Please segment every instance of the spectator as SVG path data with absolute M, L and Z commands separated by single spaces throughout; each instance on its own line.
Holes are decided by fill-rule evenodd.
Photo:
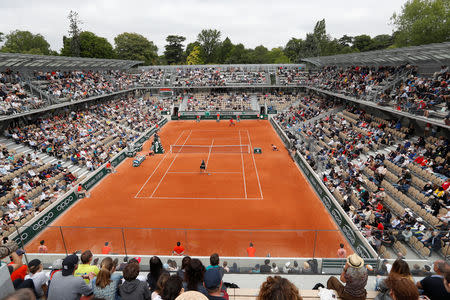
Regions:
M 347 261 L 341 274 L 340 279 L 345 285 L 345 286 L 341 283 L 339 281 L 336 277 L 332 276 L 329 279 L 327 283 L 327 288 L 335 290 L 337 292 L 338 296 L 345 300 L 350 300 L 365 299 L 367 292 L 366 294 L 365 286 L 366 286 L 368 277 L 366 268 L 364 266 L 364 260 L 356 254 L 351 254 L 347 259 Z
M 147 300 L 151 299 L 151 293 L 147 282 L 143 282 L 137 279 L 140 269 L 139 264 L 133 263 L 128 263 L 125 267 L 123 271 L 123 275 L 125 282 L 119 286 L 119 291 L 121 300 Z
M 181 266 L 180 271 L 179 269 L 177 273 L 183 280 L 184 282 L 186 266 L 188 265 L 191 259 L 189 256 L 184 256 L 186 257 L 183 257 Z
M 172 252 L 172 256 L 173 255 L 181 256 L 184 255 L 185 248 L 182 245 L 181 247 L 181 242 L 178 241 Z
M 447 293 L 450 293 L 450 270 L 447 270 L 444 276 L 443 283 L 444 281 L 444 285 L 447 291 Z
M 390 272 L 388 276 L 388 278 L 392 276 L 400 277 L 409 279 L 414 285 L 414 279 L 413 281 L 412 275 L 410 271 L 409 266 L 405 261 L 401 259 L 397 259 L 393 264 Z M 376 285 L 375 290 L 378 291 L 386 296 L 390 295 L 389 294 L 389 289 L 386 280 L 380 278 L 382 277 L 378 276 L 377 275 L 376 281 Z
M 204 274 L 206 270 L 200 260 L 196 259 L 191 259 L 190 263 L 187 265 L 186 270 L 185 277 L 185 281 L 183 285 L 185 291 L 198 291 L 207 296 L 208 294 L 203 284 Z
M 194 291 L 187 291 L 189 292 L 184 292 L 179 295 L 175 300 L 208 300 L 208 298 L 204 295 L 201 293 Z
M 162 293 L 164 289 L 165 285 L 168 280 L 170 276 L 170 274 L 166 272 L 165 272 L 160 275 L 154 291 L 152 292 L 151 297 L 152 300 L 161 300 Z
M 260 268 L 260 273 L 269 273 L 271 272 L 270 261 L 271 260 L 267 259 L 264 262 L 264 266 L 263 264 Z
M 114 274 L 117 266 L 117 260 L 113 261 L 111 257 L 107 257 L 102 260 L 100 266 L 100 270 L 96 278 L 92 279 L 92 284 L 94 296 L 106 300 L 116 300 L 118 293 L 118 286 L 120 281 L 123 277 L 118 274 Z
M 79 276 L 83 278 L 88 285 L 90 281 L 89 278 L 89 274 L 93 273 L 95 277 L 96 276 L 97 276 L 99 272 L 99 268 L 95 265 L 91 265 L 92 259 L 93 259 L 93 255 L 91 251 L 87 250 L 82 253 L 81 258 L 81 264 L 79 264 L 74 274 L 74 276 Z
M 259 293 L 256 300 L 300 300 L 302 299 L 296 286 L 286 279 L 279 276 L 268 276 L 265 282 L 261 285 Z
M 224 273 L 222 268 L 219 265 L 220 260 L 219 259 L 219 255 L 216 253 L 215 253 L 210 256 L 210 266 L 206 267 L 206 270 L 208 270 L 212 268 L 216 268 L 220 270 L 221 270 L 222 275 Z
M 442 246 L 441 241 L 441 235 L 439 231 L 435 230 L 434 230 L 431 237 L 428 239 L 424 241 L 424 246 L 429 248 L 430 249 L 430 253 L 429 256 L 431 257 L 433 251 L 436 251 L 434 252 L 438 253 Z
M 279 269 L 276 264 L 277 263 L 272 263 L 271 273 L 275 273 L 273 274 L 279 273 Z
M 428 297 L 433 300 L 445 299 L 449 299 L 450 293 L 446 289 L 444 284 L 443 277 L 444 273 L 450 269 L 450 265 L 442 260 L 438 260 L 434 262 L 434 271 L 437 275 L 431 275 L 426 277 L 420 281 L 416 283 L 417 288 L 423 291 L 422 294 Z
M 147 278 L 147 282 L 151 291 L 151 292 L 155 291 L 159 277 L 163 272 L 167 272 L 163 269 L 163 265 L 159 257 L 155 256 L 153 256 L 150 260 L 149 262 L 150 266 L 150 273 L 148 273 Z
M 161 297 L 164 300 L 175 300 L 180 294 L 184 292 L 182 281 L 182 279 L 177 275 L 173 275 L 168 278 L 168 279 L 164 286 Z
M 38 248 L 38 253 L 48 253 L 48 251 L 47 246 L 44 245 L 45 241 L 46 240 L 41 240 L 40 242 L 40 246 Z
M 230 267 L 229 269 L 227 261 L 224 261 L 223 264 L 222 268 L 223 268 L 226 273 L 229 273 L 230 271 Z
M 419 299 L 419 293 L 417 289 L 414 284 L 414 282 L 407 278 L 396 275 L 390 275 L 386 280 L 387 287 L 390 289 L 390 295 L 393 300 L 415 300 Z
M 11 274 L 11 279 L 13 283 L 16 279 L 24 280 L 26 275 L 28 272 L 28 266 L 24 264 L 23 263 L 23 256 L 25 253 L 25 251 L 21 249 L 17 249 L 14 256 L 14 254 L 11 255 L 11 263 L 7 265 L 12 266 L 13 266 L 13 271 Z
M 74 276 L 74 273 L 78 266 L 78 256 L 74 254 L 68 256 L 63 260 L 62 264 L 63 268 L 61 272 L 55 273 L 53 277 L 49 286 L 48 300 L 79 300 L 81 297 L 81 295 L 89 296 L 93 294 L 93 291 L 91 287 L 87 285 L 85 281 L 80 277 Z M 94 274 L 92 273 L 88 274 L 89 279 L 94 279 Z
M 221 272 L 217 269 L 210 269 L 205 272 L 204 277 L 204 286 L 206 289 L 208 294 L 207 296 L 209 300 L 222 300 L 227 299 L 222 290 L 222 276 Z
M 291 269 L 290 264 L 291 264 L 290 262 L 286 262 L 283 268 L 283 273 L 288 274 Z
M 38 259 L 32 259 L 28 264 L 29 274 L 25 275 L 25 280 L 30 279 L 32 279 L 36 296 L 39 298 L 43 297 L 47 292 L 47 287 L 48 289 L 47 283 L 49 279 L 47 275 L 43 270 L 43 266 L 40 260 Z
M 249 246 L 246 251 L 247 251 L 248 258 L 249 257 L 255 257 L 255 253 L 256 251 L 254 247 L 253 248 L 253 243 L 251 242 L 250 241 Z
M 31 289 L 27 288 L 23 288 L 18 290 L 12 294 L 3 299 L 4 300 L 36 300 L 36 298 L 35 294 Z
M 347 256 L 347 251 L 345 250 L 343 242 L 342 244 L 341 242 L 340 247 L 337 252 L 337 257 L 340 258 L 346 258 Z
M 60 272 L 62 269 L 62 259 L 58 259 L 53 262 L 51 267 L 52 271 L 50 273 L 49 279 L 51 280 L 56 272 Z

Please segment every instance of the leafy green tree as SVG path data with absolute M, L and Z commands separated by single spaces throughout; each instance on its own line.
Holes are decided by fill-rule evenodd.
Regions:
M 305 46 L 305 41 L 301 39 L 293 38 L 291 38 L 287 43 L 284 48 L 284 53 L 292 63 L 299 63 L 301 59 L 301 58 L 305 57 L 301 54 L 304 52 Z
M 16 30 L 6 35 L 6 40 L 1 50 L 2 52 L 31 54 L 48 55 L 50 54 L 50 45 L 41 34 L 33 34 L 28 31 L 22 31 Z
M 202 51 L 200 43 L 197 41 L 187 44 L 185 52 L 185 57 L 187 58 L 192 51 L 193 51 L 196 46 L 198 46 L 201 52 L 201 49 Z
M 189 54 L 187 58 L 186 63 L 189 65 L 199 65 L 204 63 L 201 57 L 201 55 L 200 46 L 196 45 L 195 45 L 193 49 Z
M 179 64 L 183 62 L 183 44 L 182 44 L 186 39 L 185 37 L 181 36 L 173 35 L 169 35 L 166 39 L 167 45 L 165 45 L 165 49 L 164 54 L 167 64 Z
M 285 53 L 282 48 L 283 47 L 277 47 L 279 48 L 274 48 L 270 50 L 267 54 L 268 59 L 268 63 L 279 64 L 284 64 L 289 63 L 291 62 L 289 58 L 285 55 Z
M 120 34 L 114 38 L 115 44 L 115 51 L 118 59 L 133 60 L 142 60 L 147 65 L 152 65 L 156 64 L 158 60 L 157 47 L 154 43 L 143 36 L 139 34 L 135 33 L 129 33 L 125 32 L 125 33 Z
M 353 39 L 353 48 L 357 49 L 360 51 L 367 51 L 371 50 L 372 42 L 372 40 L 370 36 L 366 35 L 358 35 L 360 36 L 355 36 Z
M 235 45 L 231 51 L 229 56 L 225 63 L 230 64 L 235 64 L 244 63 L 248 61 L 249 61 L 248 53 L 247 49 L 245 49 L 244 45 L 240 43 L 240 44 Z
M 344 35 L 337 41 L 344 47 L 348 47 L 352 46 L 353 42 L 353 37 L 345 35 Z
M 253 50 L 249 50 L 248 53 L 248 58 L 250 60 L 245 63 L 259 64 L 265 64 L 270 62 L 269 51 L 266 47 L 265 47 L 261 45 L 254 48 L 256 49 Z
M 217 56 L 217 52 L 220 46 L 221 42 L 220 40 L 221 32 L 215 29 L 204 29 L 198 34 L 197 39 L 203 49 L 202 53 L 204 62 L 207 64 L 215 62 L 216 56 Z
M 81 40 L 80 42 L 81 27 L 82 21 L 80 20 L 77 12 L 71 10 L 68 16 L 69 21 L 70 25 L 69 25 L 70 47 L 70 56 L 79 57 L 81 52 Z
M 91 32 L 85 31 L 80 33 L 79 37 L 80 43 L 80 57 L 97 58 L 115 58 L 115 54 L 112 45 L 108 42 L 106 38 L 100 37 Z M 61 51 L 61 55 L 66 56 L 72 56 L 72 49 L 71 44 L 73 46 L 72 39 L 64 36 L 63 39 L 63 47 Z
M 450 0 L 408 0 L 403 6 L 400 14 L 394 13 L 391 19 L 397 33 L 395 39 L 395 44 L 402 47 L 407 46 L 420 45 L 424 44 L 445 42 L 450 40 Z
M 371 48 L 370 50 L 380 50 L 385 49 L 389 47 L 393 44 L 393 36 L 386 34 L 382 34 L 384 35 L 378 35 L 376 36 L 372 39 Z
M 217 62 L 223 64 L 221 63 L 225 63 L 228 59 L 231 52 L 234 46 L 229 38 L 227 37 L 222 43 L 218 51 L 218 55 Z

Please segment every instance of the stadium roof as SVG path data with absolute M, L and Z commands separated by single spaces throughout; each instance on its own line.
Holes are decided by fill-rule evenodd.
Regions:
M 450 42 L 439 43 L 417 46 L 374 51 L 355 53 L 318 57 L 304 58 L 303 61 L 311 63 L 318 66 L 333 65 L 353 65 L 357 64 L 372 65 L 399 65 L 407 63 L 416 65 L 426 63 L 431 63 L 443 65 L 448 65 L 450 62 Z
M 0 53 L 0 68 L 31 69 L 46 69 L 50 68 L 55 69 L 64 69 L 69 68 L 73 69 L 78 68 L 109 69 L 128 69 L 138 64 L 142 64 L 144 61 L 121 60 L 111 59 L 83 58 L 79 57 L 49 56 L 12 53 Z

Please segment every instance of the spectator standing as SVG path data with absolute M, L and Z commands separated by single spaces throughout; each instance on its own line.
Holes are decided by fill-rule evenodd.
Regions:
M 40 246 L 38 248 L 38 253 L 48 253 L 48 251 L 47 246 L 43 245 L 45 244 L 45 240 L 41 240 L 40 242 Z
M 96 276 L 97 276 L 99 272 L 99 268 L 95 265 L 91 265 L 91 262 L 93 258 L 93 253 L 89 250 L 87 250 L 83 252 L 81 256 L 81 260 L 82 264 L 79 264 L 78 267 L 75 272 L 74 276 L 79 276 L 83 278 L 88 285 L 90 281 L 88 277 L 90 273 L 93 273 L 95 277 Z
M 249 247 L 246 249 L 248 257 L 255 257 L 255 253 L 256 251 L 254 247 L 253 248 L 253 244 L 251 241 L 249 244 Z
M 366 292 L 365 287 L 367 283 L 368 276 L 366 268 L 364 266 L 364 260 L 355 253 L 349 256 L 339 279 L 346 285 L 344 286 L 336 277 L 332 276 L 330 277 L 327 283 L 327 288 L 337 291 L 338 296 L 345 300 L 362 300 L 366 298 Z
M 184 255 L 185 248 L 180 244 L 182 243 L 178 241 L 172 252 L 172 256 L 173 255 L 181 256 Z
M 450 298 L 450 293 L 446 290 L 443 279 L 443 276 L 446 271 L 450 270 L 450 265 L 442 260 L 437 260 L 434 264 L 434 270 L 436 274 L 434 275 L 430 275 L 426 277 L 420 281 L 416 283 L 417 288 L 423 290 L 422 294 L 428 297 L 433 300 L 448 299 Z
M 139 274 L 140 269 L 138 264 L 134 263 L 130 263 L 125 266 L 123 271 L 123 275 L 125 282 L 120 286 L 119 291 L 121 300 L 147 300 L 151 299 L 151 293 L 147 282 L 143 282 L 138 280 L 137 278 Z
M 62 265 L 63 267 L 62 271 L 55 273 L 50 283 L 48 296 L 48 300 L 77 300 L 81 298 L 81 295 L 89 296 L 92 295 L 93 291 L 91 287 L 87 285 L 85 281 L 80 277 L 73 275 L 78 266 L 78 256 L 74 254 L 68 256 L 63 260 Z M 95 274 L 91 273 L 89 275 L 89 279 L 93 279 Z
M 343 242 L 342 244 L 341 242 L 340 247 L 337 252 L 337 257 L 340 258 L 346 258 L 347 256 L 347 251 L 345 250 Z

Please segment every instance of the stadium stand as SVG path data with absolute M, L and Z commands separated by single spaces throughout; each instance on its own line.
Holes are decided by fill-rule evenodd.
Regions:
M 246 111 L 251 110 L 251 96 L 246 93 L 212 93 L 200 93 L 188 94 L 185 96 L 187 100 L 186 105 L 187 103 L 186 110 L 189 111 L 217 111 L 221 110 L 230 111 L 232 110 L 237 111 Z

